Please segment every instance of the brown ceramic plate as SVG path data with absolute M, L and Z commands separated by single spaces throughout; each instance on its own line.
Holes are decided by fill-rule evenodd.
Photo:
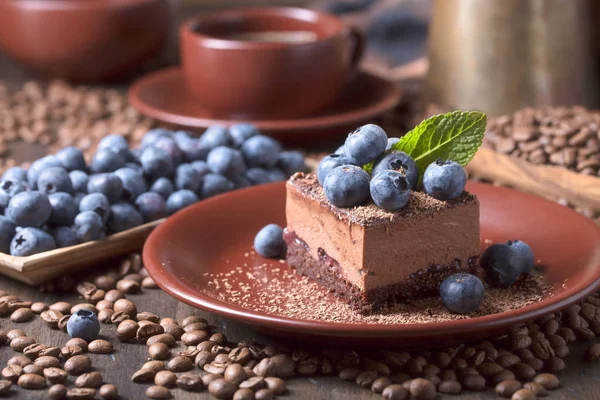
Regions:
M 242 269 L 240 281 L 259 264 L 270 262 L 273 268 L 288 268 L 285 263 L 267 261 L 257 256 L 248 256 L 256 232 L 267 223 L 285 224 L 285 187 L 282 182 L 242 190 L 203 201 L 176 214 L 154 230 L 146 242 L 143 253 L 144 263 L 152 278 L 167 292 L 178 299 L 195 307 L 248 324 L 266 333 L 290 338 L 339 344 L 355 344 L 359 342 L 408 346 L 444 344 L 465 340 L 465 334 L 471 340 L 502 332 L 518 323 L 531 320 L 580 300 L 597 288 L 600 281 L 600 229 L 590 220 L 565 207 L 538 197 L 511 190 L 471 182 L 467 189 L 479 197 L 481 204 L 481 237 L 495 242 L 518 238 L 531 244 L 538 260 L 544 265 L 543 276 L 546 283 L 554 285 L 553 295 L 531 305 L 512 311 L 456 321 L 421 324 L 400 324 L 378 325 L 335 323 L 288 318 L 257 312 L 234 305 L 231 301 L 216 299 L 226 291 L 222 284 L 219 288 L 206 275 L 229 272 L 236 266 Z M 264 278 L 270 283 L 271 270 L 267 268 Z M 312 299 L 305 299 L 306 305 L 311 306 Z M 260 290 L 251 286 L 249 290 Z
M 361 124 L 372 120 L 395 106 L 399 99 L 399 90 L 393 83 L 361 71 L 349 84 L 336 103 L 317 115 L 299 119 L 249 120 L 263 132 L 276 137 L 286 143 L 310 143 L 316 139 L 321 140 L 329 136 L 344 134 Z M 173 67 L 148 74 L 135 82 L 128 91 L 128 98 L 132 105 L 142 113 L 150 117 L 173 126 L 193 130 L 204 129 L 214 124 L 229 125 L 237 121 L 215 118 L 187 91 L 182 70 L 178 67 Z

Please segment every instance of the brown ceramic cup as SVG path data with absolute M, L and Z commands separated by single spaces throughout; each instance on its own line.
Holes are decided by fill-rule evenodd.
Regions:
M 200 15 L 182 24 L 180 34 L 182 64 L 186 83 L 189 89 L 199 103 L 215 116 L 237 119 L 280 119 L 310 115 L 332 103 L 348 81 L 362 55 L 363 41 L 360 34 L 332 15 L 305 9 L 283 8 L 256 8 L 232 10 Z

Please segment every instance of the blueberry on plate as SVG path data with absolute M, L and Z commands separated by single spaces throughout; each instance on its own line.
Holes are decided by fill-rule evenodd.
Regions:
M 212 125 L 200 136 L 198 144 L 200 148 L 205 149 L 207 152 L 219 146 L 225 146 L 229 147 L 232 143 L 232 139 L 226 127 L 221 125 Z
M 140 195 L 136 200 L 135 204 L 144 219 L 145 222 L 149 222 L 163 218 L 167 217 L 169 213 L 168 212 L 167 205 L 165 200 L 162 196 L 157 193 L 153 192 L 147 192 Z
M 116 233 L 131 229 L 143 224 L 144 220 L 142 216 L 133 205 L 125 202 L 118 202 L 111 205 L 109 218 L 106 225 L 108 229 L 109 233 Z
M 443 281 L 440 287 L 440 293 L 441 301 L 447 309 L 460 314 L 468 314 L 474 312 L 481 304 L 484 298 L 485 289 L 483 284 L 480 279 L 473 275 L 465 273 L 458 273 L 450 276 Z
M 333 154 L 344 155 L 344 145 L 342 145 L 338 147 Z
M 370 177 L 368 173 L 359 167 L 351 165 L 337 167 L 328 173 L 323 186 L 326 197 L 333 205 L 344 208 L 358 206 L 364 204 L 369 197 L 370 193 L 369 183 Z
M 526 243 L 522 241 L 516 240 L 506 241 L 506 243 L 513 251 L 515 259 L 514 258 L 513 262 L 519 265 L 518 267 L 521 273 L 529 273 L 534 266 L 535 260 L 533 252 L 530 246 Z
M 174 171 L 174 165 L 172 159 L 166 151 L 162 149 L 153 147 L 148 147 L 143 152 L 140 158 L 140 161 L 145 175 L 151 179 L 155 179 L 161 177 L 168 177 L 172 175 Z
M 241 151 L 222 146 L 219 146 L 210 151 L 207 158 L 207 164 L 209 169 L 214 173 L 221 174 L 231 179 L 242 175 L 246 171 L 246 166 Z
M 50 167 L 41 172 L 38 178 L 37 187 L 40 192 L 48 194 L 59 192 L 74 193 L 72 184 L 68 171 L 61 167 Z
M 86 342 L 90 342 L 96 338 L 100 330 L 100 325 L 96 314 L 90 310 L 80 309 L 72 314 L 67 323 L 67 333 L 72 338 L 79 338 L 85 340 Z
M 344 144 L 344 154 L 353 164 L 362 165 L 369 163 L 381 155 L 386 149 L 388 140 L 386 132 L 379 126 L 372 124 L 367 124 L 356 129 L 349 134 Z
M 10 246 L 10 255 L 24 257 L 55 249 L 56 245 L 51 235 L 41 229 L 32 227 L 26 227 L 19 230 L 12 239 Z
M 254 247 L 257 253 L 263 257 L 268 258 L 274 258 L 276 259 L 284 257 L 287 249 L 287 245 L 283 238 L 283 229 L 279 226 L 275 224 L 269 224 L 262 228 L 256 235 L 254 239 Z
M 190 137 L 188 133 L 184 131 L 176 131 L 173 136 L 174 140 L 181 152 L 182 157 L 182 161 L 187 162 L 191 162 L 199 160 L 205 159 L 207 153 L 200 148 L 198 143 L 198 139 Z
M 5 170 L 2 176 L 2 179 L 9 179 L 22 181 L 27 182 L 27 171 L 25 168 L 18 166 L 13 166 Z
M 268 170 L 269 177 L 269 181 L 272 182 L 283 181 L 287 180 L 288 176 L 281 170 L 277 168 L 272 168 Z
M 169 214 L 173 214 L 178 211 L 195 203 L 199 200 L 198 196 L 193 192 L 189 190 L 183 189 L 184 190 L 179 190 L 171 194 L 168 198 L 166 203 L 168 212 Z
M 326 177 L 329 172 L 335 168 L 340 166 L 352 164 L 348 158 L 343 155 L 339 154 L 331 154 L 324 157 L 320 162 L 317 169 L 317 177 L 320 184 L 323 185 Z
M 396 137 L 390 137 L 392 138 L 388 138 L 386 149 L 386 151 L 387 151 L 391 150 L 392 146 L 393 146 L 399 142 L 400 140 L 400 138 Z
M 78 208 L 74 201 L 73 197 L 70 194 L 63 192 L 49 194 L 48 198 L 52 208 L 50 217 L 47 223 L 52 226 L 71 226 L 78 212 Z
M 74 228 L 70 226 L 59 226 L 51 231 L 52 236 L 56 244 L 57 248 L 61 248 L 73 246 L 78 244 L 79 242 Z
M 87 192 L 87 187 L 89 176 L 84 172 L 80 170 L 74 170 L 69 173 L 69 175 L 72 185 L 74 192 Z
M 37 189 L 37 184 L 38 178 L 40 173 L 44 170 L 51 167 L 63 167 L 60 161 L 55 155 L 48 155 L 33 162 L 29 168 L 27 172 L 27 181 L 31 189 Z
M 172 132 L 165 128 L 155 128 L 146 132 L 142 138 L 141 143 L 141 147 L 144 148 L 151 146 L 157 139 L 163 136 L 171 136 Z
M 102 225 L 106 223 L 110 214 L 110 202 L 104 194 L 100 193 L 93 193 L 86 195 L 80 200 L 79 205 L 79 212 L 92 211 L 99 215 L 102 221 Z
M 99 214 L 93 211 L 83 211 L 77 215 L 74 221 L 74 228 L 77 239 L 81 243 L 100 239 L 102 235 L 103 223 L 102 219 Z
M 88 183 L 88 193 L 100 193 L 105 195 L 111 202 L 116 201 L 122 196 L 123 190 L 123 184 L 120 178 L 114 173 L 103 173 L 90 176 Z
M 175 175 L 175 188 L 178 190 L 186 189 L 195 192 L 199 190 L 203 178 L 203 174 L 199 173 L 197 169 L 194 168 L 192 164 L 182 164 L 177 167 Z
M 119 152 L 115 149 L 108 147 L 104 148 L 99 148 L 95 154 L 90 165 L 90 170 L 94 173 L 100 173 L 113 172 L 120 168 L 124 167 L 126 162 L 125 156 Z
M 52 209 L 50 202 L 46 194 L 36 191 L 25 191 L 17 194 L 11 198 L 4 214 L 17 226 L 28 226 L 39 227 L 46 223 L 50 216 Z
M 199 194 L 201 198 L 205 199 L 214 196 L 227 192 L 233 189 L 234 184 L 225 177 L 219 174 L 210 173 L 205 175 L 201 185 Z
M 375 162 L 372 173 L 373 177 L 384 170 L 392 170 L 400 172 L 405 176 L 410 186 L 414 191 L 417 187 L 419 179 L 419 171 L 417 166 L 413 159 L 407 154 L 401 151 L 392 151 L 383 155 L 377 160 Z
M 244 176 L 240 176 L 232 180 L 232 182 L 234 186 L 233 188 L 235 189 L 239 189 L 248 187 L 253 186 L 253 184 L 249 179 Z
M 122 183 L 123 188 L 121 198 L 126 201 L 133 202 L 141 194 L 147 191 L 147 186 L 142 173 L 135 169 L 127 167 L 118 169 L 113 173 L 118 176 Z
M 517 262 L 512 248 L 506 244 L 493 244 L 484 251 L 480 258 L 479 263 L 486 273 L 486 280 L 494 286 L 501 287 L 508 287 L 514 284 L 517 280 L 521 273 L 521 264 Z
M 234 147 L 239 148 L 243 145 L 243 143 L 251 137 L 261 134 L 258 130 L 254 125 L 247 123 L 238 123 L 230 126 L 229 131 Z
M 86 164 L 83 153 L 80 149 L 70 146 L 71 147 L 66 147 L 60 150 L 56 153 L 56 157 L 60 162 L 62 167 L 69 171 L 79 170 L 82 171 L 86 169 Z
M 154 181 L 150 187 L 150 191 L 157 193 L 166 199 L 175 191 L 173 184 L 168 178 L 162 177 Z
M 179 165 L 182 161 L 183 156 L 182 153 L 173 137 L 162 136 L 153 143 L 152 147 L 164 150 L 168 154 L 171 159 L 174 166 Z
M 11 241 L 14 236 L 16 231 L 16 227 L 7 217 L 0 215 L 0 253 L 10 254 L 10 245 Z
M 438 159 L 427 167 L 423 177 L 423 184 L 425 192 L 436 199 L 443 200 L 450 200 L 459 197 L 464 191 L 467 178 L 464 169 L 457 163 L 453 161 L 445 161 Z
M 270 174 L 266 169 L 260 168 L 254 167 L 256 168 L 251 168 L 246 171 L 245 176 L 251 183 L 253 185 L 265 184 L 270 182 Z
M 408 203 L 410 195 L 410 186 L 405 176 L 400 172 L 389 170 L 385 170 L 380 172 L 371 179 L 370 186 L 370 194 L 374 202 L 378 207 L 388 211 L 393 211 L 401 209 Z
M 302 153 L 298 151 L 281 151 L 278 156 L 277 167 L 281 169 L 288 177 L 297 172 L 308 172 L 308 168 L 305 162 L 305 159 Z
M 16 180 L 18 179 L 8 178 L 3 178 L 0 182 L 0 194 L 4 195 L 10 198 L 19 193 L 27 190 L 27 185 L 26 181 Z
M 97 148 L 102 149 L 109 148 L 121 154 L 125 157 L 127 152 L 129 151 L 128 141 L 123 136 L 116 134 L 112 134 L 103 137 L 99 142 Z
M 277 161 L 279 153 L 281 150 L 281 145 L 275 139 L 262 135 L 255 135 L 245 141 L 241 147 L 241 151 L 248 167 L 265 167 L 269 168 L 274 166 Z

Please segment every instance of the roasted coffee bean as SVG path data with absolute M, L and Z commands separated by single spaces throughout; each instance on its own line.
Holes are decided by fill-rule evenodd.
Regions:
M 152 313 L 144 311 L 145 312 L 138 312 L 136 318 L 139 321 L 143 320 L 147 320 L 155 323 L 159 323 L 160 320 L 158 316 Z
M 585 349 L 584 357 L 586 361 L 597 361 L 600 357 L 600 345 L 598 342 L 587 347 L 586 351 Z
M 102 399 L 107 400 L 115 400 L 119 399 L 119 395 L 118 390 L 116 386 L 112 384 L 104 384 L 99 388 L 98 393 Z
M 480 375 L 479 371 L 477 369 L 470 367 L 466 367 L 468 368 L 464 368 L 457 371 L 458 375 L 462 378 L 468 375 Z
M 8 380 L 3 380 L 0 380 L 0 397 L 4 397 L 9 395 L 11 390 L 12 384 L 12 382 Z
M 175 338 L 172 335 L 165 333 L 161 334 L 159 334 L 151 337 L 146 341 L 146 345 L 149 346 L 155 343 L 163 343 L 170 347 L 175 346 L 176 342 Z
M 211 336 L 207 333 L 209 332 L 198 330 L 186 332 L 181 336 L 181 340 L 185 345 L 190 346 L 195 346 L 206 340 Z
M 148 368 L 146 368 L 142 367 L 142 368 L 134 373 L 131 378 L 132 382 L 136 383 L 140 383 L 151 382 L 153 381 L 158 371 Z
M 562 359 L 557 357 L 553 357 L 545 361 L 544 365 L 544 369 L 549 372 L 554 373 L 562 371 L 565 367 L 565 363 Z
M 67 380 L 68 376 L 67 372 L 60 368 L 56 367 L 52 367 L 43 369 L 43 374 L 46 379 L 52 384 L 62 384 Z
M 2 378 L 13 382 L 17 380 L 18 378 L 22 373 L 23 368 L 18 365 L 14 364 L 10 364 L 12 365 L 8 365 L 1 371 Z
M 511 369 L 518 379 L 522 380 L 531 380 L 536 374 L 535 369 L 530 366 L 530 365 L 523 363 L 518 363 L 511 366 Z
M 206 364 L 203 368 L 203 370 L 209 373 L 221 375 L 223 375 L 228 365 L 224 363 L 219 363 L 213 362 L 209 364 Z
M 45 311 L 41 312 L 40 316 L 45 323 L 51 328 L 54 329 L 58 329 L 58 323 L 60 319 L 64 316 L 60 311 L 50 309 Z
M 11 340 L 10 345 L 11 349 L 18 352 L 23 352 L 23 351 L 26 347 L 36 343 L 35 339 L 31 337 L 24 336 L 20 336 Z
M 244 368 L 239 364 L 232 364 L 228 366 L 224 372 L 224 379 L 232 383 L 237 386 L 246 379 L 246 374 Z
M 131 301 L 127 299 L 123 298 L 121 298 L 115 301 L 114 300 L 114 304 L 113 308 L 115 312 L 117 312 L 121 311 L 126 314 L 130 316 L 132 319 L 136 317 L 137 313 L 137 308 L 135 304 Z
M 543 386 L 538 383 L 534 382 L 528 382 L 523 385 L 524 388 L 529 390 L 533 392 L 535 396 L 542 397 L 547 395 L 546 389 Z
M 117 289 L 111 289 L 113 290 L 108 290 L 105 295 L 104 299 L 110 301 L 114 303 L 119 300 L 124 298 L 125 297 L 123 292 Z
M 237 389 L 235 385 L 229 382 L 224 379 L 216 379 L 211 381 L 208 387 L 209 393 L 215 397 L 221 399 L 230 399 L 236 391 Z
M 53 384 L 55 385 L 51 386 L 48 392 L 48 395 L 51 399 L 56 400 L 61 400 L 65 398 L 66 398 L 67 392 L 67 388 L 62 384 Z
M 34 362 L 30 359 L 24 356 L 15 356 L 13 357 L 7 361 L 7 365 L 17 365 L 23 368 L 24 367 L 33 363 Z
M 70 346 L 66 346 L 61 349 L 61 356 L 66 359 L 83 354 L 83 351 L 81 347 L 74 345 Z
M 386 376 L 381 376 L 376 379 L 373 382 L 371 386 L 371 390 L 375 393 L 382 393 L 384 389 L 392 384 L 392 382 L 390 378 Z
M 8 302 L 4 301 L 0 301 L 0 317 L 4 317 L 8 315 L 10 312 L 9 305 L 8 307 Z
M 21 323 L 30 321 L 33 317 L 33 312 L 28 308 L 18 308 L 12 313 L 10 318 L 12 322 Z
M 99 289 L 103 290 L 108 291 L 114 288 L 115 286 L 116 280 L 111 277 L 107 275 L 102 275 L 97 277 L 94 281 L 95 286 Z
M 158 289 L 158 285 L 155 282 L 151 277 L 146 277 L 142 280 L 141 285 L 142 287 L 148 289 Z
M 578 328 L 576 328 L 573 330 L 577 339 L 581 341 L 590 341 L 594 339 L 595 335 L 593 331 L 588 328 L 582 327 Z
M 145 363 L 142 367 L 142 369 L 150 369 L 155 371 L 156 372 L 160 371 L 165 370 L 166 367 L 164 361 L 153 360 Z
M 521 361 L 519 357 L 517 355 L 513 354 L 508 354 L 497 358 L 496 361 L 497 364 L 504 368 L 508 368 L 513 365 Z
M 16 300 L 12 300 L 8 302 L 8 304 L 9 312 L 13 312 L 17 310 L 18 309 L 23 308 L 30 309 L 33 303 L 29 301 Z
M 168 362 L 167 367 L 170 371 L 175 372 L 183 372 L 188 371 L 193 368 L 194 364 L 188 357 L 180 356 L 176 356 Z
M 34 361 L 35 364 L 43 368 L 58 367 L 60 366 L 60 362 L 58 358 L 57 357 L 47 356 L 41 356 Z
M 83 355 L 76 355 L 71 357 L 65 362 L 64 367 L 65 371 L 70 375 L 79 375 L 85 372 L 90 368 L 92 364 L 91 360 L 87 356 Z
M 434 385 L 429 381 L 421 378 L 417 378 L 412 380 L 410 384 L 410 392 L 414 399 L 419 400 L 427 400 L 434 399 L 437 395 L 436 389 Z
M 141 274 L 133 272 L 134 273 L 129 273 L 125 275 L 120 279 L 125 280 L 131 280 L 135 281 L 139 283 L 143 280 L 144 276 L 141 275 Z
M 261 389 L 256 392 L 255 395 L 255 399 L 258 400 L 272 400 L 275 396 L 273 392 L 269 389 L 264 388 L 266 389 Z
M 132 294 L 139 293 L 141 290 L 141 286 L 139 282 L 129 279 L 123 279 L 116 282 L 116 288 L 126 294 Z
M 109 342 L 105 340 L 100 339 L 96 339 L 89 343 L 88 349 L 90 353 L 101 354 L 111 354 L 113 351 L 113 345 Z
M 67 324 L 69 320 L 70 316 L 69 314 L 65 315 L 58 321 L 58 329 L 62 330 L 63 332 L 67 332 Z
M 239 389 L 234 393 L 233 398 L 233 400 L 253 400 L 255 399 L 253 390 L 247 389 Z
M 276 394 L 274 395 L 280 395 L 286 392 L 286 387 L 285 383 L 282 379 L 275 377 L 267 377 L 263 379 L 266 384 L 266 387 L 271 390 Z
M 203 322 L 198 322 L 190 324 L 189 324 L 183 327 L 184 332 L 188 332 L 196 330 L 208 331 L 210 329 L 208 324 Z
M 48 310 L 48 306 L 45 303 L 41 302 L 36 302 L 32 304 L 30 308 L 31 308 L 32 312 L 36 314 L 40 314 L 45 311 Z
M 200 391 L 203 387 L 203 383 L 200 375 L 196 373 L 184 373 L 177 377 L 176 383 L 177 387 L 178 387 L 184 390 L 191 391 Z
M 370 388 L 373 383 L 377 378 L 379 374 L 375 371 L 369 370 L 365 370 L 367 371 L 363 371 L 357 376 L 356 381 L 356 383 L 365 388 Z
M 415 358 L 411 358 L 413 359 L 408 360 L 404 367 L 405 371 L 411 375 L 412 376 L 418 376 L 422 374 L 422 365 Z M 466 365 L 466 362 L 464 359 L 465 363 Z
M 200 368 L 204 367 L 205 365 L 210 363 L 214 360 L 215 356 L 210 352 L 206 351 L 201 351 L 196 355 L 195 362 L 196 366 Z
M 35 374 L 43 376 L 43 369 L 41 366 L 34 364 L 30 364 L 23 367 L 23 373 L 26 374 Z
M 562 327 L 558 329 L 557 334 L 563 338 L 567 343 L 572 342 L 576 340 L 576 338 L 575 334 L 572 329 L 566 327 Z
M 534 382 L 539 384 L 545 388 L 547 390 L 553 390 L 559 387 L 560 386 L 560 382 L 556 376 L 552 374 L 548 373 L 544 373 L 537 375 L 533 380 Z
M 214 342 L 219 345 L 224 346 L 226 343 L 227 345 L 227 339 L 224 334 L 217 332 L 210 336 L 209 340 Z
M 168 388 L 161 386 L 152 386 L 148 387 L 145 393 L 148 398 L 153 399 L 170 399 L 172 396 L 170 391 Z
M 198 322 L 207 323 L 207 321 L 205 318 L 198 316 L 188 316 L 190 317 L 186 317 L 182 322 L 181 326 L 186 326 Z
M 531 337 L 527 335 L 516 335 L 512 337 L 511 344 L 511 349 L 513 350 L 517 350 L 530 347 L 532 343 Z
M 80 338 L 72 338 L 65 343 L 65 346 L 77 346 L 81 348 L 84 352 L 88 351 L 88 342 Z
M 8 332 L 4 330 L 0 330 L 0 346 L 4 345 L 9 343 L 8 334 Z
M 301 361 L 297 362 L 296 371 L 298 374 L 307 376 L 314 375 L 317 371 L 319 367 L 320 361 L 317 357 L 311 357 L 306 360 Z
M 22 329 L 13 329 L 9 331 L 8 331 L 6 335 L 9 341 L 11 341 L 17 337 L 26 336 L 26 335 Z
M 73 306 L 70 311 L 71 314 L 75 314 L 78 310 L 87 310 L 97 314 L 98 312 L 97 308 L 92 304 L 90 303 L 81 303 Z
M 482 376 L 478 375 L 467 375 L 462 379 L 461 383 L 463 387 L 467 390 L 474 391 L 481 391 L 485 390 L 486 383 L 486 379 Z
M 102 310 L 109 309 L 113 310 L 112 309 L 114 305 L 114 303 L 110 301 L 106 300 L 101 300 L 96 303 L 96 307 L 99 312 Z
M 441 381 L 438 385 L 438 391 L 441 393 L 455 395 L 460 394 L 462 391 L 462 385 L 458 382 L 454 380 L 447 380 L 445 381 Z
M 409 396 L 409 391 L 401 385 L 397 384 L 394 384 L 389 386 L 382 392 L 382 396 L 384 400 L 406 400 Z
M 515 392 L 511 398 L 511 400 L 535 400 L 536 396 L 530 390 L 526 389 L 519 389 L 519 390 Z
M 79 388 L 85 387 L 86 388 L 98 388 L 102 385 L 103 381 L 102 375 L 98 372 L 91 372 L 85 373 L 77 377 L 75 381 L 75 386 Z
M 533 358 L 526 359 L 525 358 L 524 363 L 530 366 L 535 370 L 538 371 L 542 369 L 544 364 L 544 362 L 538 358 L 536 357 L 531 357 Z
M 70 310 L 72 306 L 70 303 L 64 302 L 58 302 L 49 306 L 49 309 L 52 310 L 58 311 L 64 315 L 70 313 Z
M 35 374 L 24 374 L 18 377 L 17 385 L 24 389 L 31 390 L 37 390 L 42 389 L 46 387 L 46 380 L 42 376 Z
M 451 370 L 445 370 L 441 372 L 440 376 L 439 376 L 442 381 L 453 380 L 451 381 L 456 381 L 457 379 L 457 375 L 455 371 Z M 404 380 L 398 381 L 397 377 L 395 380 L 395 378 L 398 374 L 396 374 L 398 373 L 392 374 L 391 378 L 394 383 L 401 383 L 409 379 L 408 375 L 403 376 Z
M 513 379 L 514 380 L 506 380 L 501 382 L 496 385 L 495 390 L 496 394 L 502 397 L 507 398 L 511 398 L 515 392 L 522 388 L 522 384 L 518 381 Z
M 116 336 L 119 341 L 126 341 L 134 338 L 139 328 L 138 324 L 135 320 L 127 319 L 121 322 L 120 322 L 117 328 L 116 332 Z
M 177 375 L 174 373 L 170 371 L 164 370 L 165 371 L 161 371 L 157 372 L 154 378 L 154 383 L 157 385 L 166 387 L 170 388 L 175 386 L 177 379 Z
M 42 350 L 47 347 L 45 345 L 37 343 L 35 343 L 28 346 L 23 349 L 23 354 L 27 357 L 33 360 L 37 358 Z
M 76 291 L 82 296 L 93 291 L 97 289 L 97 288 L 93 283 L 89 282 L 80 282 L 76 287 Z
M 491 377 L 495 375 L 503 370 L 503 367 L 498 364 L 489 362 L 485 362 L 480 365 L 477 369 L 478 372 L 484 377 Z
M 90 303 L 95 304 L 104 299 L 105 295 L 105 291 L 101 289 L 96 289 L 83 295 L 83 299 L 89 302 Z
M 238 347 L 233 349 L 232 350 L 228 356 L 229 360 L 234 363 L 244 364 L 252 358 L 252 355 L 247 347 Z
M 157 360 L 163 360 L 169 357 L 170 353 L 169 347 L 166 344 L 158 342 L 160 343 L 155 343 L 148 347 L 148 352 L 151 358 Z
M 161 325 L 164 327 L 164 332 L 173 336 L 176 340 L 180 340 L 183 334 L 184 334 L 184 330 L 181 326 L 174 324 L 169 324 L 165 325 Z
M 456 369 L 456 370 L 468 367 L 468 365 L 467 361 L 461 358 L 456 358 L 451 361 L 450 366 L 452 369 Z
M 147 323 L 143 325 L 140 324 L 136 334 L 137 341 L 141 343 L 145 343 L 150 337 L 158 335 L 164 333 L 164 329 L 160 324 L 149 322 L 151 321 L 146 321 Z

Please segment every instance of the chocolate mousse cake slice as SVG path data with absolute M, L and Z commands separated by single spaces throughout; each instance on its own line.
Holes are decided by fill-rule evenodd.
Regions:
M 438 200 L 422 192 L 411 192 L 409 202 L 403 209 L 393 212 L 386 211 L 369 202 L 364 205 L 350 208 L 340 208 L 333 205 L 327 200 L 322 187 L 314 174 L 295 173 L 287 183 L 286 217 L 288 222 L 284 237 L 288 245 L 287 263 L 300 274 L 308 276 L 363 313 L 372 311 L 384 304 L 438 295 L 440 283 L 450 274 L 460 271 L 473 272 L 475 267 L 472 261 L 479 253 L 479 203 L 475 196 L 465 192 L 456 199 L 445 201 Z

